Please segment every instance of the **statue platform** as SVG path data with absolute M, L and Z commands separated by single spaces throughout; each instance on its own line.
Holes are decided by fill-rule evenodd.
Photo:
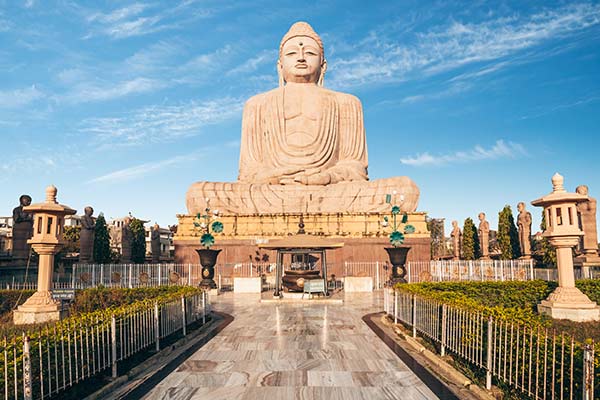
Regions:
M 218 260 L 218 264 L 248 262 L 258 255 L 271 262 L 275 262 L 275 251 L 263 249 L 259 249 L 259 245 L 297 234 L 299 221 L 302 214 L 306 234 L 343 241 L 345 247 L 327 251 L 327 261 L 331 266 L 328 272 L 341 276 L 344 261 L 382 261 L 389 260 L 384 248 L 389 246 L 390 226 L 385 227 L 381 224 L 386 213 L 350 213 L 290 214 L 282 213 L 277 214 L 243 215 L 222 215 L 218 218 L 224 225 L 223 234 L 215 234 L 215 249 L 222 249 Z M 194 215 L 178 215 L 179 224 L 177 233 L 174 238 L 176 263 L 198 263 L 198 256 L 194 249 L 200 248 L 200 234 L 194 230 Z M 430 233 L 427 229 L 425 212 L 408 213 L 408 223 L 415 227 L 415 232 L 406 236 L 405 245 L 413 247 L 408 255 L 408 261 L 430 261 Z

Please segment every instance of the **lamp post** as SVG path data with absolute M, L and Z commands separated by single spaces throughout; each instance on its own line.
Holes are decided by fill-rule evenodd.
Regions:
M 60 303 L 52 298 L 52 285 L 54 257 L 63 246 L 64 242 L 63 235 L 64 219 L 65 215 L 73 215 L 77 211 L 67 206 L 59 204 L 56 200 L 57 188 L 50 185 L 46 190 L 46 199 L 45 203 L 39 203 L 24 207 L 24 211 L 31 212 L 34 216 L 33 236 L 27 241 L 39 255 L 38 280 L 37 291 L 22 305 L 15 311 L 13 316 L 15 324 L 28 324 L 41 323 L 60 319 L 61 313 Z
M 557 173 L 552 178 L 553 192 L 530 203 L 535 206 L 543 207 L 546 221 L 546 230 L 542 233 L 556 249 L 557 257 L 558 281 L 559 286 L 551 293 L 547 299 L 538 304 L 538 311 L 557 319 L 567 319 L 578 322 L 600 320 L 600 307 L 583 293 L 575 287 L 575 280 L 573 266 L 573 257 L 572 248 L 579 244 L 579 239 L 583 234 L 579 227 L 576 203 L 586 200 L 586 196 L 576 193 L 568 193 L 564 188 L 564 178 Z

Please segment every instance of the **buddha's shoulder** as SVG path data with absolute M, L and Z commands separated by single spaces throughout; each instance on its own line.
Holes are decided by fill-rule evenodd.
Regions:
M 253 96 L 248 99 L 245 104 L 246 107 L 253 107 L 261 105 L 270 100 L 274 97 L 280 94 L 282 88 L 276 88 L 266 92 L 260 93 Z
M 342 105 L 347 105 L 357 107 L 361 107 L 361 102 L 359 98 L 351 94 L 342 92 L 335 91 L 328 89 L 322 88 L 322 90 L 326 92 L 332 96 L 334 96 L 337 102 Z

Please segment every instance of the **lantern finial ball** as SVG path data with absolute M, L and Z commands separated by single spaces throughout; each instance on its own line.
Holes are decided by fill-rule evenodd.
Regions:
M 48 203 L 52 203 L 56 204 L 57 202 L 56 198 L 57 194 L 57 188 L 53 185 L 51 185 L 46 188 L 46 202 Z
M 564 185 L 564 177 L 558 173 L 555 173 L 553 177 L 552 178 L 553 191 L 554 193 L 565 192 Z

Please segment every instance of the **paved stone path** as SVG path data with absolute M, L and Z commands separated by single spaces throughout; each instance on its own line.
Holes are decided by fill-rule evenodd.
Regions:
M 382 310 L 380 293 L 347 295 L 343 305 L 294 303 L 278 304 L 260 304 L 258 296 L 227 293 L 212 299 L 213 309 L 233 315 L 235 320 L 207 344 L 189 358 L 150 392 L 144 399 L 246 399 L 250 400 L 311 399 L 349 400 L 360 399 L 437 399 L 434 394 L 371 330 L 362 320 L 362 315 Z

